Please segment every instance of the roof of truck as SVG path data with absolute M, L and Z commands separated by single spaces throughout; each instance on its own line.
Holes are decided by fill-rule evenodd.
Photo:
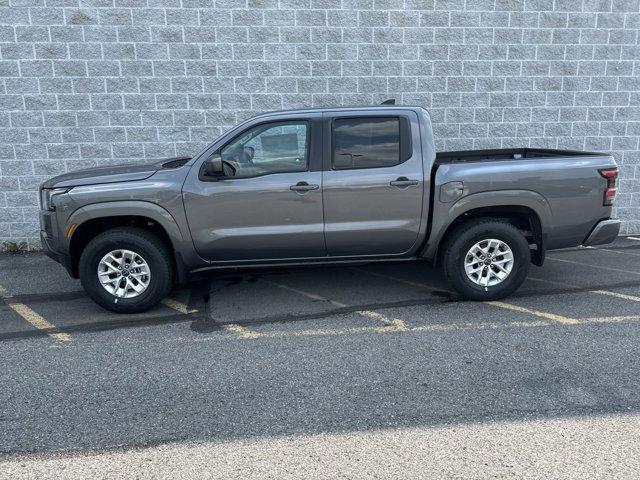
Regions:
M 339 106 L 325 107 L 319 107 L 295 109 L 280 110 L 268 111 L 255 116 L 279 114 L 299 114 L 338 111 L 358 110 L 359 111 L 373 111 L 391 109 L 404 109 L 409 110 L 424 109 L 423 107 L 414 105 L 405 105 L 386 104 L 382 105 L 369 105 L 365 106 L 361 105 Z

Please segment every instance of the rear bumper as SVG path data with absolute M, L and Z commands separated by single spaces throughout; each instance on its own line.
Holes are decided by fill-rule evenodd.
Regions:
M 598 222 L 592 231 L 588 236 L 583 243 L 584 246 L 589 246 L 605 244 L 613 242 L 620 232 L 621 221 L 617 219 L 609 219 Z

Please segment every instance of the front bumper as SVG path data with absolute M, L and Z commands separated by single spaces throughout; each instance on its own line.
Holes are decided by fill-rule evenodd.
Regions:
M 72 264 L 70 256 L 56 251 L 56 247 L 52 239 L 48 237 L 47 232 L 41 230 L 40 234 L 40 238 L 43 250 L 46 255 L 50 258 L 64 266 L 67 271 L 69 275 L 73 277 L 73 271 Z
M 73 276 L 73 271 L 71 259 L 69 255 L 62 252 L 63 248 L 59 243 L 59 234 L 53 211 L 40 211 L 40 224 L 41 228 L 40 233 L 40 239 L 43 250 L 46 255 L 55 261 L 63 265 L 70 275 Z
M 618 236 L 621 224 L 621 221 L 617 219 L 610 219 L 599 221 L 583 243 L 584 246 L 589 246 L 607 244 L 613 242 L 616 238 Z

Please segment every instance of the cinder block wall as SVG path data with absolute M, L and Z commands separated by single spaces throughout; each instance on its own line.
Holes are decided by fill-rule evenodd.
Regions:
M 625 220 L 624 232 L 640 232 L 640 153 L 640 87 L 640 0 L 0 0 L 0 241 L 37 241 L 37 186 L 45 178 L 74 169 L 194 153 L 228 127 L 253 113 L 273 109 L 342 104 L 373 104 L 387 98 L 427 107 L 433 117 L 439 150 L 523 146 L 613 151 L 622 169 L 617 214 Z

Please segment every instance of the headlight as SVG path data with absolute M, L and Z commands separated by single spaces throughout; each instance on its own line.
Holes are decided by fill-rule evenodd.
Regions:
M 68 192 L 71 188 L 60 188 L 48 189 L 44 188 L 40 190 L 40 203 L 41 209 L 53 211 L 55 207 L 52 203 L 52 198 L 56 195 L 62 194 Z

